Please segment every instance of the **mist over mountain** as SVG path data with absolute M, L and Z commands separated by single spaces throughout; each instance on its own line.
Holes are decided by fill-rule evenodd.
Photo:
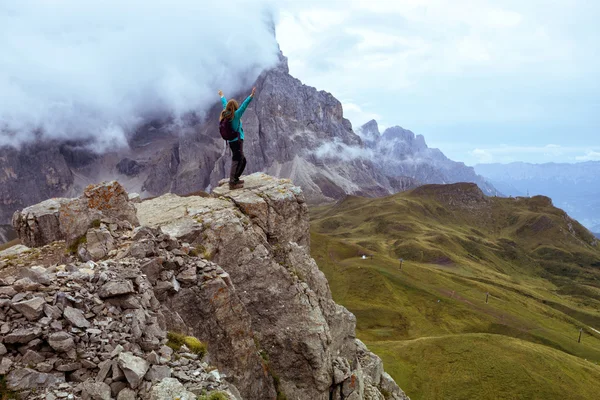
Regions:
M 407 176 L 423 183 L 441 183 L 446 184 L 460 182 L 476 182 L 486 195 L 497 195 L 501 193 L 482 177 L 478 175 L 472 167 L 467 167 L 464 163 L 450 160 L 438 149 L 428 147 L 423 135 L 416 135 L 411 131 L 398 126 L 387 128 L 381 135 L 376 121 L 372 120 L 356 130 L 372 153 L 374 162 L 384 171 L 388 174 L 399 176 Z
M 477 173 L 487 178 L 494 186 L 507 195 L 517 196 L 536 195 L 541 194 L 552 198 L 555 205 L 563 209 L 593 232 L 600 232 L 600 162 L 596 161 L 578 163 L 555 163 L 535 164 L 520 162 L 505 164 L 479 164 L 474 167 Z
M 171 118 L 175 123 L 191 112 L 202 114 L 213 104 L 216 91 L 220 89 L 230 92 L 249 86 L 265 68 L 272 67 L 277 61 L 278 47 L 274 34 L 273 21 L 265 1 L 253 2 L 234 0 L 226 3 L 186 0 L 177 0 L 169 2 L 121 1 L 84 2 L 69 0 L 51 2 L 25 1 L 0 3 L 0 47 L 2 51 L 0 72 L 0 145 L 18 147 L 40 140 L 83 140 L 95 153 L 127 147 L 129 135 L 139 126 L 152 119 Z

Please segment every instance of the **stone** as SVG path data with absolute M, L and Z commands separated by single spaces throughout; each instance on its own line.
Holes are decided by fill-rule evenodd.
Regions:
M 79 198 L 73 199 L 66 203 L 61 205 L 59 215 L 60 230 L 63 232 L 68 248 L 74 244 L 87 233 L 88 229 L 92 227 L 105 218 L 112 218 L 116 220 L 127 221 L 135 226 L 139 224 L 136 214 L 135 207 L 128 199 L 128 196 L 124 188 L 117 182 L 113 181 L 90 186 L 86 188 L 83 195 Z
M 21 358 L 21 363 L 25 365 L 32 365 L 34 366 L 44 361 L 45 357 L 37 352 L 32 350 L 27 350 L 22 359 Z
M 136 400 L 137 398 L 136 393 L 135 391 L 128 388 L 125 388 L 120 391 L 117 397 L 117 400 Z
M 141 266 L 142 271 L 146 276 L 152 285 L 155 285 L 158 280 L 160 276 L 160 272 L 163 270 L 162 266 L 156 259 L 152 259 Z
M 196 396 L 194 393 L 187 391 L 185 387 L 176 379 L 172 378 L 165 378 L 160 382 L 152 387 L 150 394 L 150 400 L 170 400 L 176 398 L 180 400 L 195 400 Z
M 12 304 L 12 308 L 22 314 L 30 321 L 36 321 L 41 318 L 44 313 L 44 306 L 46 303 L 41 297 L 36 297 L 32 299 L 14 303 Z
M 193 266 L 183 270 L 182 272 L 177 275 L 177 280 L 181 283 L 185 285 L 186 284 L 195 284 L 197 281 L 197 277 L 196 268 L 197 267 Z
M 106 257 L 111 250 L 115 249 L 116 245 L 115 241 L 108 229 L 103 227 L 98 229 L 89 229 L 86 234 L 86 242 L 85 246 L 88 254 L 91 260 L 100 260 Z
M 111 389 L 111 393 L 113 397 L 117 397 L 120 392 L 126 388 L 127 388 L 127 383 L 125 382 L 120 381 L 118 382 L 114 382 L 110 384 Z
M 4 343 L 8 344 L 12 344 L 17 343 L 26 344 L 38 337 L 41 336 L 42 332 L 40 328 L 35 327 L 31 328 L 20 328 L 15 330 L 8 334 L 4 338 Z
M 62 362 L 54 366 L 57 371 L 65 372 L 69 372 L 77 370 L 79 370 L 82 366 L 80 362 Z
M 45 304 L 44 307 L 44 314 L 49 318 L 56 320 L 62 317 L 62 313 L 60 309 L 58 307 L 47 304 Z
M 89 379 L 82 383 L 82 394 L 84 399 L 99 400 L 111 400 L 111 389 L 109 385 L 103 382 L 97 382 L 92 379 Z
M 17 294 L 17 291 L 11 286 L 3 286 L 1 287 L 0 288 L 0 297 L 4 296 L 5 297 L 12 297 Z
M 5 250 L 1 251 L 0 252 L 0 259 L 17 256 L 21 254 L 29 252 L 31 249 L 28 247 L 21 244 L 17 244 Z M 12 282 L 10 283 L 6 283 L 8 282 L 4 279 L 0 279 L 0 286 L 4 286 L 12 284 Z
M 91 326 L 90 322 L 86 319 L 82 311 L 72 307 L 68 306 L 63 310 L 63 315 L 68 322 L 72 325 L 79 328 L 87 328 Z
M 20 293 L 27 292 L 32 292 L 40 290 L 42 285 L 38 283 L 33 281 L 29 278 L 25 277 L 27 278 L 22 278 L 18 280 L 12 285 L 13 289 Z
M 116 296 L 134 293 L 134 288 L 132 282 L 129 280 L 120 280 L 118 281 L 114 281 L 108 282 L 103 285 L 98 292 L 99 298 L 104 299 Z
M 65 382 L 65 378 L 64 374 L 58 373 L 54 374 L 42 373 L 29 368 L 18 368 L 11 371 L 6 377 L 6 384 L 8 389 L 17 391 L 43 388 L 47 387 L 51 387 L 61 382 Z
M 145 377 L 148 380 L 152 382 L 161 381 L 165 378 L 171 377 L 171 367 L 164 365 L 152 365 L 149 370 Z
M 23 244 L 30 247 L 40 247 L 50 243 L 64 239 L 64 235 L 60 228 L 59 217 L 59 211 L 62 205 L 70 201 L 69 199 L 61 198 L 47 200 L 35 205 L 26 208 L 19 212 L 17 212 L 13 215 L 12 224 L 18 236 Z
M 0 363 L 0 375 L 6 375 L 10 370 L 13 364 L 12 360 L 8 357 L 2 357 L 2 359 Z
M 129 384 L 132 389 L 136 389 L 141 383 L 149 368 L 149 365 L 147 361 L 128 352 L 121 352 L 118 357 L 118 366 L 122 369 Z
M 7 350 L 5 346 L 3 345 L 5 344 L 0 343 L 0 356 L 2 356 L 6 354 L 7 354 Z

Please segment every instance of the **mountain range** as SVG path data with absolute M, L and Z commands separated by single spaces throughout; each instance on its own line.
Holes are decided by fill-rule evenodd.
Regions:
M 342 105 L 332 94 L 307 86 L 289 74 L 287 60 L 281 53 L 278 66 L 263 72 L 256 81 L 257 94 L 244 115 L 244 127 L 246 132 L 245 151 L 248 161 L 246 173 L 261 171 L 279 177 L 289 178 L 302 187 L 309 202 L 320 203 L 342 198 L 349 194 L 365 196 L 382 196 L 402 191 L 427 183 L 448 183 L 464 181 L 476 182 L 487 195 L 497 191 L 471 168 L 448 159 L 440 150 L 428 148 L 423 137 L 398 127 L 389 128 L 380 135 L 376 122 L 372 121 L 354 131 L 349 120 L 344 118 Z M 226 174 L 230 155 L 218 133 L 217 122 L 221 106 L 215 94 L 215 104 L 207 111 L 190 114 L 177 122 L 169 116 L 160 116 L 139 126 L 129 137 L 129 148 L 99 154 L 94 151 L 94 144 L 78 140 L 33 142 L 17 150 L 7 147 L 0 149 L 0 224 L 9 224 L 14 211 L 51 197 L 78 195 L 87 185 L 115 179 L 123 183 L 129 192 L 137 192 L 144 198 L 171 192 L 181 194 L 212 189 Z M 242 93 L 231 93 L 229 97 L 241 100 L 251 90 Z
M 474 171 L 483 176 L 504 194 L 513 196 L 544 195 L 552 198 L 555 205 L 563 209 L 593 232 L 600 232 L 600 161 L 590 161 L 579 163 L 556 163 L 534 164 L 519 162 L 507 164 L 477 164 Z

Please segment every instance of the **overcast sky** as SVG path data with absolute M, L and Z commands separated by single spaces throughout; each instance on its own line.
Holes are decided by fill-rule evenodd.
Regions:
M 306 84 L 331 92 L 343 103 L 345 114 L 356 127 L 374 118 L 382 128 L 398 125 L 424 135 L 430 147 L 440 147 L 450 158 L 468 163 L 524 161 L 535 162 L 571 162 L 600 159 L 600 0 L 448 0 L 305 0 L 287 2 L 279 11 L 277 38 L 285 55 L 289 57 L 290 72 Z

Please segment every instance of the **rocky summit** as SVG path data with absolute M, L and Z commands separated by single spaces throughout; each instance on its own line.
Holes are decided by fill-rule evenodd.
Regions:
M 425 183 L 475 182 L 489 195 L 496 194 L 495 189 L 469 167 L 446 158 L 440 150 L 428 148 L 423 137 L 397 127 L 390 128 L 381 135 L 375 120 L 355 130 L 344 116 L 342 104 L 331 94 L 303 84 L 289 73 L 287 59 L 281 53 L 279 63 L 273 68 L 262 72 L 254 84 L 257 89 L 256 95 L 244 115 L 245 140 L 244 151 L 248 160 L 247 173 L 264 172 L 274 176 L 291 179 L 302 188 L 308 202 L 317 203 L 339 200 L 349 194 L 370 197 L 384 196 L 411 189 Z M 175 124 L 171 116 L 156 116 L 150 121 L 145 121 L 128 134 L 128 147 L 98 155 L 95 144 L 81 141 L 31 143 L 17 150 L 0 146 L 0 224 L 7 224 L 13 212 L 49 198 L 78 195 L 88 184 L 110 179 L 118 180 L 128 191 L 139 193 L 142 198 L 158 196 L 168 192 L 184 194 L 201 190 L 211 191 L 227 173 L 231 156 L 218 132 L 217 122 L 222 106 L 215 92 L 215 101 L 213 105 Z M 242 93 L 226 93 L 227 98 L 241 101 L 251 92 L 249 87 Z
M 26 246 L 13 247 L 0 254 L 0 374 L 5 377 L 6 391 L 31 399 L 185 399 L 208 398 L 217 393 L 228 399 L 339 399 L 364 400 L 408 399 L 383 368 L 382 361 L 355 337 L 355 316 L 332 300 L 328 282 L 309 254 L 310 244 L 308 210 L 302 190 L 287 180 L 256 173 L 245 178 L 245 189 L 230 191 L 224 181 L 209 196 L 183 196 L 169 194 L 134 204 L 118 182 L 90 186 L 78 199 L 53 199 L 15 213 L 13 226 Z

